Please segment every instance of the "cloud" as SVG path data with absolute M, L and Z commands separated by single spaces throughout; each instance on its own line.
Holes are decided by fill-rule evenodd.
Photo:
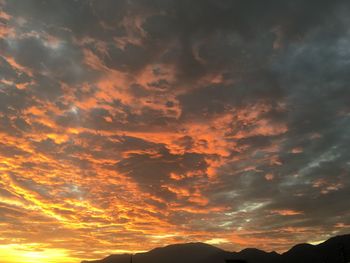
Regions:
M 253 245 L 263 249 L 283 251 L 294 243 L 312 241 L 316 231 L 319 239 L 348 231 L 350 216 L 348 212 L 350 160 L 349 151 L 350 142 L 349 73 L 350 54 L 348 50 L 350 38 L 348 12 L 350 7 L 347 1 L 256 1 L 227 0 L 181 1 L 31 1 L 1 1 L 0 54 L 0 157 L 0 225 L 0 243 L 26 247 L 34 243 L 42 249 L 63 249 L 71 258 L 101 257 L 114 251 L 137 251 L 152 248 L 166 243 L 211 240 L 225 240 L 225 249 L 236 250 Z

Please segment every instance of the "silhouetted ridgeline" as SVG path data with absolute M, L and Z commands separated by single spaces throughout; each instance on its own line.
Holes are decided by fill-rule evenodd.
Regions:
M 259 263 L 345 263 L 350 262 L 350 235 L 345 235 L 332 238 L 318 245 L 302 244 L 297 245 L 281 255 L 275 252 L 268 253 L 257 249 L 248 248 L 238 252 L 228 252 L 207 244 L 201 243 L 178 244 L 154 249 L 148 252 L 135 254 L 132 259 L 132 263 L 225 263 L 225 261 L 234 263 L 236 262 Z M 112 255 L 104 259 L 93 261 L 84 261 L 81 263 L 130 263 L 130 255 L 125 254 L 123 255 Z

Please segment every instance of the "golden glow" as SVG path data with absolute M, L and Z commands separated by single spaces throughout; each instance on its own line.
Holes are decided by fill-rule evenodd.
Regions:
M 69 256 L 69 251 L 65 249 L 54 249 L 46 248 L 41 244 L 27 244 L 23 245 L 15 244 L 11 244 L 7 245 L 0 245 L 1 262 L 12 263 L 56 263 L 58 262 L 63 263 L 67 263 L 78 262 L 79 260 L 75 258 Z

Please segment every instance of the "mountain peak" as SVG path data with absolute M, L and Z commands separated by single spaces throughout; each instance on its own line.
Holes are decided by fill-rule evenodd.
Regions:
M 172 251 L 180 251 L 189 250 L 194 251 L 194 250 L 213 251 L 221 251 L 221 249 L 216 247 L 209 244 L 204 243 L 200 242 L 188 242 L 190 243 L 177 244 L 173 244 L 162 247 L 156 248 L 148 252 L 151 253 L 157 252 Z
M 344 243 L 350 242 L 350 234 L 346 234 L 344 235 L 340 235 L 332 237 L 322 243 L 317 246 L 320 246 L 329 244 L 333 244 L 338 243 L 338 244 L 342 243 L 346 242 Z
M 332 238 L 316 246 L 304 243 L 296 245 L 286 252 L 282 254 L 274 252 L 269 253 L 255 248 L 246 248 L 239 252 L 228 252 L 209 244 L 198 242 L 194 242 L 182 244 L 175 244 L 153 249 L 148 252 L 135 254 L 133 257 L 133 263 L 180 263 L 224 263 L 226 259 L 241 260 L 251 263 L 296 263 L 342 263 L 350 261 L 350 235 L 344 235 Z M 130 263 L 130 255 L 123 255 L 112 255 L 104 259 L 95 261 L 85 261 L 85 263 Z

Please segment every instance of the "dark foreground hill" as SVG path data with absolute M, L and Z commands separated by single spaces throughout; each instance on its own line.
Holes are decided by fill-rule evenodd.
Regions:
M 318 245 L 302 244 L 297 245 L 281 255 L 275 252 L 268 253 L 254 248 L 245 249 L 239 252 L 228 252 L 207 244 L 201 243 L 178 244 L 154 249 L 148 252 L 135 254 L 133 257 L 133 263 L 219 263 L 224 263 L 226 259 L 237 260 L 242 260 L 248 263 L 346 263 L 350 262 L 350 235 L 343 235 L 334 237 Z M 88 261 L 84 261 L 81 263 L 130 263 L 130 255 L 125 254 L 121 255 L 112 255 L 102 260 Z

